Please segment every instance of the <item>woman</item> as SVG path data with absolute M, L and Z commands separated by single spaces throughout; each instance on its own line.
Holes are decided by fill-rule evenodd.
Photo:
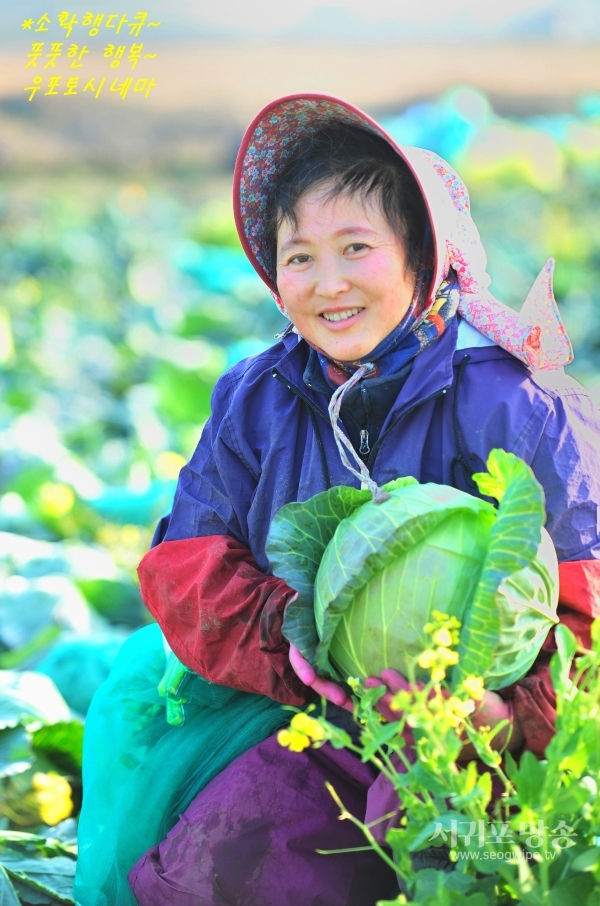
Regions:
M 470 475 L 482 469 L 492 447 L 513 451 L 531 465 L 546 494 L 547 526 L 561 563 L 563 618 L 584 638 L 595 604 L 592 586 L 598 575 L 598 421 L 585 391 L 558 369 L 570 359 L 570 347 L 552 297 L 550 262 L 540 276 L 520 316 L 489 295 L 484 253 L 470 214 L 467 190 L 452 169 L 434 154 L 413 148 L 398 148 L 376 123 L 344 102 L 314 94 L 276 100 L 256 117 L 243 140 L 233 180 L 236 218 L 243 247 L 290 323 L 275 346 L 227 371 L 214 390 L 212 416 L 190 463 L 182 470 L 172 513 L 140 567 L 141 593 L 176 655 L 188 667 L 214 683 L 300 706 L 319 693 L 331 701 L 330 718 L 351 728 L 344 690 L 319 676 L 285 638 L 284 615 L 295 590 L 271 575 L 264 545 L 271 520 L 281 506 L 340 484 L 358 486 L 361 479 L 382 484 L 402 474 L 478 493 Z M 338 821 L 337 809 L 323 786 L 330 779 L 349 810 L 372 821 L 385 813 L 375 772 L 349 753 L 329 748 L 289 754 L 271 736 L 236 759 L 203 789 L 162 843 L 145 854 L 128 876 L 138 904 L 366 905 L 395 892 L 395 878 L 371 852 L 318 856 L 314 849 L 343 849 L 363 844 L 359 831 Z M 476 719 L 489 725 L 508 718 L 510 726 L 497 742 L 516 752 L 525 746 L 540 756 L 552 733 L 554 699 L 547 666 L 551 638 L 530 674 L 500 695 L 488 692 Z M 356 457 L 349 472 L 336 446 L 337 420 L 329 421 L 328 404 L 335 389 L 349 381 L 341 404 L 340 419 Z M 402 685 L 402 678 L 390 670 L 383 678 L 391 691 Z

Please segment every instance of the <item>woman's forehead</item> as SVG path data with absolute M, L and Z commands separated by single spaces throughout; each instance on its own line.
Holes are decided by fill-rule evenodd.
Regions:
M 295 221 L 288 217 L 283 217 L 278 230 L 278 238 L 284 234 L 297 235 L 302 232 L 302 226 L 313 223 L 325 225 L 341 235 L 351 231 L 379 231 L 391 228 L 386 219 L 380 197 L 378 192 L 365 193 L 361 190 L 346 189 L 335 193 L 333 182 L 320 186 L 312 187 L 300 196 L 294 208 Z

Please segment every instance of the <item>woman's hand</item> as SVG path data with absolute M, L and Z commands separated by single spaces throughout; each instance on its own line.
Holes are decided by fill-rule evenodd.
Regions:
M 411 687 L 408 681 L 399 673 L 392 669 L 383 669 L 381 673 L 380 677 L 368 677 L 365 681 L 364 685 L 366 689 L 373 688 L 384 685 L 387 691 L 375 706 L 376 710 L 389 722 L 399 721 L 400 716 L 400 712 L 392 708 L 392 700 L 395 694 L 401 691 L 410 691 Z M 422 683 L 418 685 L 422 688 Z
M 506 749 L 512 752 L 523 746 L 524 738 L 521 726 L 510 702 L 506 702 L 495 692 L 485 690 L 483 697 L 471 715 L 471 722 L 476 729 L 486 726 L 492 728 L 502 721 L 508 720 L 509 724 L 502 729 L 492 740 L 492 748 L 502 751 Z M 385 719 L 391 722 L 399 720 L 400 713 L 391 707 L 393 696 L 400 691 L 410 691 L 411 686 L 405 678 L 395 670 L 387 669 L 381 671 L 381 677 L 368 677 L 365 682 L 365 689 L 384 685 L 387 691 L 375 706 Z M 459 760 L 476 758 L 476 751 L 470 743 L 465 743 Z M 443 691 L 444 695 L 448 696 L 449 692 Z M 421 689 L 423 684 L 418 684 Z
M 502 721 L 508 720 L 508 724 L 494 737 L 491 743 L 492 748 L 499 751 L 507 750 L 513 752 L 521 748 L 524 742 L 524 736 L 522 728 L 511 702 L 506 702 L 495 692 L 485 690 L 483 697 L 472 714 L 471 721 L 475 728 L 488 727 L 492 728 Z M 471 744 L 467 744 L 463 748 L 460 759 L 476 757 L 476 752 Z
M 353 703 L 342 687 L 319 676 L 311 665 L 294 645 L 290 644 L 289 657 L 293 670 L 304 684 L 314 690 L 316 694 L 323 697 L 330 702 L 353 712 Z

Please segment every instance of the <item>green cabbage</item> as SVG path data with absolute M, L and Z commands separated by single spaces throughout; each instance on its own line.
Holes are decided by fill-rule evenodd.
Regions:
M 457 617 L 461 623 L 459 661 L 452 678 L 455 683 L 468 674 L 484 676 L 487 689 L 500 689 L 524 675 L 532 665 L 551 626 L 557 622 L 558 570 L 553 544 L 542 526 L 545 517 L 542 491 L 529 467 L 515 455 L 494 449 L 487 462 L 488 472 L 474 476 L 481 493 L 500 501 L 497 510 L 491 503 L 444 485 L 421 484 L 408 477 L 386 484 L 390 499 L 376 505 L 368 492 L 346 487 L 335 487 L 304 502 L 288 504 L 275 515 L 266 548 L 274 572 L 299 593 L 286 610 L 283 633 L 321 673 L 340 679 L 378 675 L 385 666 L 407 673 L 408 666 L 427 645 L 424 629 L 435 610 Z

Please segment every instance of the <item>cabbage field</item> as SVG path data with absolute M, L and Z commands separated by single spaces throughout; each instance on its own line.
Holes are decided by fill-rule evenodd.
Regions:
M 11 886 L 15 903 L 68 902 L 76 815 L 81 800 L 81 728 L 93 692 L 107 674 L 124 638 L 149 620 L 138 593 L 134 569 L 150 543 L 156 521 L 168 511 L 180 467 L 191 454 L 210 411 L 210 392 L 218 376 L 237 360 L 266 348 L 285 323 L 245 257 L 235 235 L 229 195 L 231 175 L 223 170 L 192 175 L 159 171 L 136 178 L 90 167 L 55 173 L 0 171 L 0 775 L 0 882 Z M 493 293 L 518 308 L 548 256 L 556 257 L 556 294 L 577 353 L 570 372 L 600 397 L 600 96 L 580 97 L 570 113 L 516 118 L 496 116 L 486 96 L 464 87 L 381 120 L 399 141 L 431 148 L 453 163 L 470 187 L 474 217 L 488 252 Z

